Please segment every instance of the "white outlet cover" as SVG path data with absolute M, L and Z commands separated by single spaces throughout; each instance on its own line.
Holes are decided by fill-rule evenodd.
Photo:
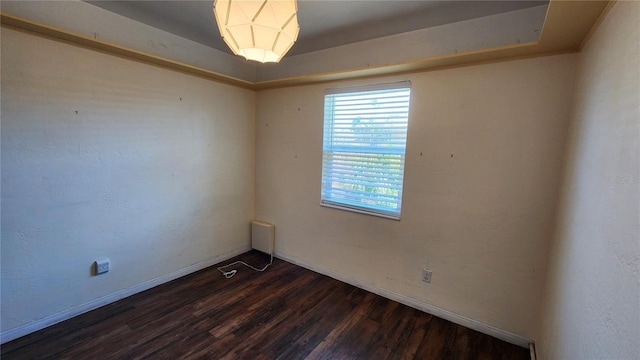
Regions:
M 422 279 L 424 282 L 431 283 L 432 273 L 432 271 L 431 270 L 423 269 Z
M 95 271 L 96 275 L 105 273 L 109 271 L 110 263 L 109 259 L 107 258 L 103 258 L 95 261 Z

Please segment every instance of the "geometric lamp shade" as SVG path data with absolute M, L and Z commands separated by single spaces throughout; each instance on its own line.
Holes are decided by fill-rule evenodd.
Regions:
M 250 60 L 261 62 L 279 62 L 296 41 L 299 31 L 296 0 L 214 0 L 214 15 L 218 25 L 220 33 L 226 43 L 233 52 Z

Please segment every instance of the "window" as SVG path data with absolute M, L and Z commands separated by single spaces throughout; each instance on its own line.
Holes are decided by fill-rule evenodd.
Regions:
M 329 89 L 325 94 L 322 180 L 321 199 L 322 205 L 396 219 L 400 219 L 410 93 L 410 82 L 405 82 L 346 89 Z

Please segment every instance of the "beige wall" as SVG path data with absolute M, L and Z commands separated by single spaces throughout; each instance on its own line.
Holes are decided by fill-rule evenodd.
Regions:
M 453 69 L 380 79 L 344 82 L 258 92 L 256 130 L 256 217 L 276 224 L 276 250 L 278 254 L 315 269 L 334 274 L 365 286 L 439 308 L 526 338 L 533 338 L 537 321 L 539 293 L 542 289 L 544 257 L 553 227 L 573 85 L 576 55 L 565 55 Z M 321 207 L 320 198 L 324 88 L 404 80 L 413 81 L 406 163 L 402 220 L 396 221 Z M 424 266 L 434 271 L 431 285 L 421 282 L 421 272 Z
M 635 1 L 618 1 L 580 55 L 577 75 L 576 90 L 556 238 L 551 248 L 541 331 L 536 345 L 540 359 L 640 359 L 640 148 L 640 3 Z
M 216 262 L 223 256 L 249 248 L 249 222 L 253 217 L 254 191 L 254 143 L 255 93 L 2 28 L 2 166 L 1 319 L 3 335 L 13 329 L 34 330 L 28 325 L 46 318 L 53 321 L 86 305 L 121 292 L 184 270 Z M 106 275 L 90 276 L 92 261 L 103 256 L 111 258 L 112 268 Z

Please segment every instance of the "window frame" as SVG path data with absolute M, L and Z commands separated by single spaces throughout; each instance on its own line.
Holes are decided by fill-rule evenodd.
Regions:
M 402 81 L 400 82 L 375 84 L 362 86 L 330 89 L 326 89 L 324 94 L 323 127 L 323 137 L 320 205 L 326 207 L 385 218 L 396 220 L 400 220 L 402 209 L 406 155 L 406 147 L 411 104 L 411 81 Z M 406 118 L 402 117 L 397 118 L 404 122 L 402 145 L 401 152 L 397 146 L 390 144 L 389 151 L 357 150 L 358 146 L 335 145 L 336 116 L 335 103 L 328 104 L 329 101 L 336 101 L 335 96 L 372 92 L 378 92 L 385 90 L 408 90 L 406 105 L 400 113 L 406 114 Z M 335 165 L 327 165 L 328 162 L 333 162 L 336 154 L 346 157 L 355 153 L 378 158 L 382 155 L 399 155 L 400 172 L 399 177 L 398 194 L 393 202 L 397 207 L 397 211 L 388 208 L 383 210 L 380 206 L 370 206 L 337 201 L 329 196 L 325 196 L 325 192 L 335 189 L 332 185 L 326 186 L 327 180 L 335 174 Z M 369 146 L 359 147 L 363 149 L 384 149 L 369 141 Z M 327 167 L 331 169 L 330 174 L 324 174 Z M 360 195 L 376 194 L 376 192 L 367 192 Z M 387 164 L 377 158 L 376 163 Z M 400 139 L 393 139 L 389 142 L 396 142 Z M 398 177 L 391 172 L 385 173 Z M 363 109 L 363 111 L 372 109 L 373 107 Z M 349 152 L 343 149 L 352 149 Z M 338 148 L 343 150 L 333 150 Z M 348 180 L 345 184 L 349 184 Z M 374 201 L 382 201 L 375 199 Z

